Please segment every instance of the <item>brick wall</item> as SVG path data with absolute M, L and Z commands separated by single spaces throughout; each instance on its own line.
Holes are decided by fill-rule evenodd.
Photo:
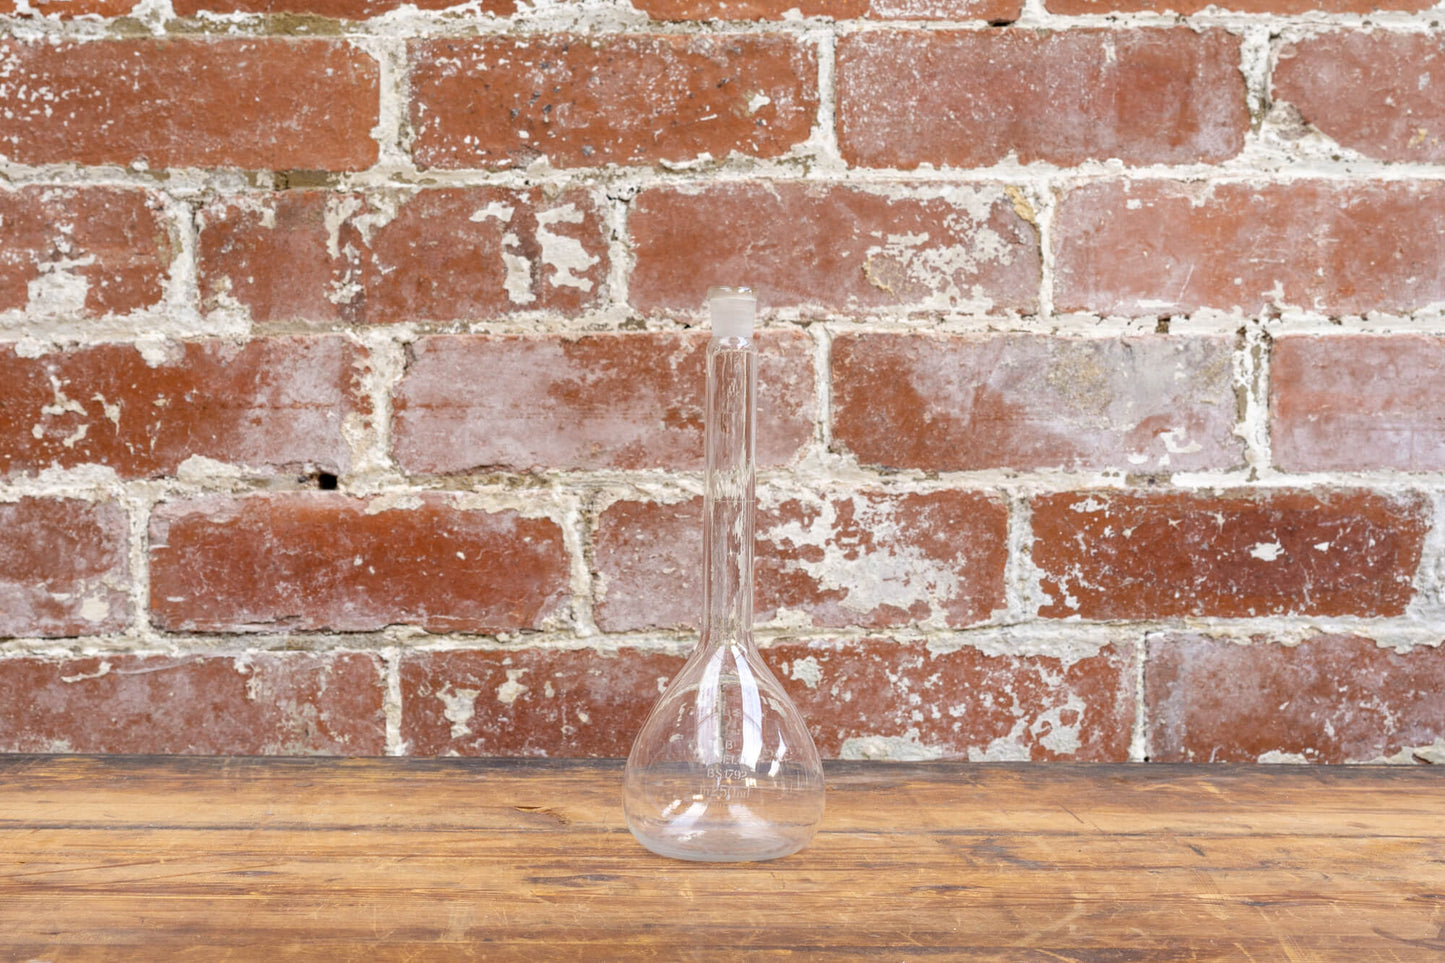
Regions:
M 1410 0 L 821 0 L 420 0 L 4 0 L 0 71 L 0 751 L 620 755 L 691 643 L 698 612 L 703 290 L 712 282 L 751 283 L 762 291 L 758 635 L 829 756 L 1117 760 L 1445 761 L 1445 8 Z

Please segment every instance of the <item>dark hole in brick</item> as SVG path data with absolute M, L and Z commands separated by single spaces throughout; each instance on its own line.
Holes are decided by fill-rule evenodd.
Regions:
M 330 473 L 321 472 L 316 474 L 315 479 L 319 489 L 324 490 L 336 490 L 338 486 L 338 476 Z

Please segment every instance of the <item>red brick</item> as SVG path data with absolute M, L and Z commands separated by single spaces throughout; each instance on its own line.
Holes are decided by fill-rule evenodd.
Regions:
M 340 338 L 270 338 L 238 346 L 227 342 L 192 342 L 168 346 L 165 359 L 153 365 L 131 345 L 107 344 L 29 358 L 17 355 L 13 348 L 0 348 L 0 408 L 8 416 L 0 424 L 0 475 L 93 463 L 108 466 L 123 478 L 172 475 L 193 454 L 269 472 L 319 470 L 344 475 L 351 463 L 342 430 L 345 420 L 370 416 L 369 403 L 361 396 L 358 379 L 366 361 L 364 352 Z
M 985 620 L 1002 607 L 1008 510 L 1003 502 L 978 492 L 942 491 L 923 494 L 860 492 L 846 498 L 776 500 L 757 517 L 755 616 L 762 623 L 787 614 L 790 627 L 798 615 L 814 626 L 876 629 L 915 624 L 962 626 Z M 702 498 L 672 505 L 623 500 L 608 507 L 598 520 L 593 563 L 602 587 L 595 620 L 604 631 L 625 631 L 663 627 L 696 627 L 702 610 L 701 547 Z
M 28 497 L 0 504 L 0 636 L 56 637 L 101 634 L 123 630 L 130 622 L 127 517 L 117 505 L 58 498 Z M 8 699 L 0 699 L 0 714 L 16 703 Z M 0 733 L 7 727 L 0 721 Z
M 379 657 L 369 653 L 249 652 L 243 655 L 193 654 L 175 656 L 122 653 L 55 660 L 36 657 L 0 658 L 0 751 L 112 753 L 308 755 L 380 755 L 385 751 L 384 681 Z
M 1240 153 L 1248 125 L 1244 80 L 1240 70 L 1239 38 L 1222 30 L 1179 28 L 1136 28 L 1124 32 L 1110 29 L 866 32 L 843 37 L 837 51 L 838 138 L 844 159 L 853 166 L 913 169 L 925 164 L 975 168 L 1001 162 L 1012 152 L 1021 163 L 1043 161 L 1063 165 L 1116 158 L 1130 164 L 1220 162 Z
M 399 672 L 402 704 L 401 737 L 408 754 L 424 756 L 448 755 L 481 756 L 624 757 L 665 684 L 684 662 L 680 657 L 631 649 L 605 654 L 589 650 L 524 649 L 506 650 L 409 652 L 403 656 Z
M 154 168 L 198 166 L 254 169 L 356 170 L 375 163 L 378 147 L 371 134 L 379 114 L 379 67 L 372 58 L 347 42 L 317 39 L 186 39 L 126 39 L 81 42 L 0 41 L 0 88 L 7 106 L 0 110 L 0 153 L 17 163 L 146 164 Z
M 1434 0 L 1303 0 L 1185 0 L 1044 0 L 1050 13 L 1069 15 L 1095 15 L 1119 12 L 1152 12 L 1191 15 L 1203 12 L 1211 8 L 1244 13 L 1290 15 L 1322 13 L 1368 13 L 1378 10 L 1396 10 L 1412 12 L 1430 9 Z
M 177 16 L 192 17 L 205 13 L 290 14 L 308 15 L 345 20 L 363 20 L 382 15 L 409 5 L 421 10 L 444 10 L 461 5 L 467 0 L 172 0 L 172 6 Z M 477 12 L 499 16 L 507 16 L 517 11 L 515 0 L 480 0 Z
M 878 309 L 1035 311 L 1042 264 L 1036 226 L 1021 216 L 1001 187 L 891 187 L 887 192 L 792 181 L 731 183 L 704 188 L 655 188 L 636 197 L 629 220 L 636 263 L 630 284 L 632 305 L 649 312 L 697 311 L 707 284 L 748 282 L 759 290 L 765 308 L 797 308 L 816 313 Z
M 1062 200 L 1055 216 L 1055 310 L 1141 316 L 1188 314 L 1203 308 L 1239 311 L 1248 316 L 1285 304 L 1335 316 L 1376 311 L 1408 312 L 1445 299 L 1445 234 L 1437 229 L 1445 219 L 1445 185 L 1429 181 L 1343 182 L 1307 180 L 1273 184 L 1212 184 L 1165 181 L 1103 182 L 1078 187 Z
M 1391 497 L 1368 491 L 1277 491 L 1211 493 L 1096 492 L 1043 495 L 1033 499 L 1033 564 L 1038 568 L 1046 601 L 1039 613 L 1047 618 L 1152 619 L 1191 616 L 1235 618 L 1277 615 L 1350 616 L 1400 616 L 1413 595 L 1412 582 L 1430 521 L 1428 503 L 1420 497 Z
M 1282 46 L 1273 74 L 1273 98 L 1296 106 L 1305 121 L 1346 148 L 1386 161 L 1445 162 L 1445 50 L 1438 31 L 1427 34 L 1347 31 L 1322 34 Z M 1411 10 L 1427 9 L 1426 0 L 1417 0 Z
M 413 154 L 422 168 L 491 168 L 525 166 L 543 155 L 558 167 L 690 161 L 707 154 L 720 159 L 735 151 L 755 157 L 778 157 L 808 139 L 818 108 L 816 56 L 813 49 L 788 36 L 764 35 L 629 34 L 600 37 L 571 36 L 456 38 L 414 41 L 411 46 Z
M 413 344 L 406 373 L 396 392 L 394 426 L 396 458 L 406 471 L 427 473 L 477 470 L 701 468 L 706 338 L 701 334 L 627 333 L 564 337 L 435 336 Z M 765 466 L 790 462 L 811 439 L 816 408 L 810 340 L 801 331 L 763 331 L 759 337 L 757 460 Z
M 951 651 L 931 651 L 927 643 L 869 639 L 821 643 L 792 643 L 770 646 L 764 654 L 800 709 L 821 754 L 826 757 L 881 758 L 959 757 L 980 760 L 1027 760 L 1126 761 L 1134 717 L 1132 646 L 1110 646 L 1071 662 L 1048 656 L 988 654 L 967 646 Z
M 1145 336 L 1104 339 L 1070 339 L 1025 335 L 944 337 L 911 334 L 839 335 L 832 347 L 834 441 L 865 464 L 939 471 L 997 468 L 1116 468 L 1137 472 L 1230 468 L 1242 463 L 1242 447 L 1233 433 L 1236 419 L 1229 338 Z
M 1370 762 L 1414 749 L 1433 748 L 1445 739 L 1445 647 L 1419 646 L 1402 654 L 1366 638 L 1323 634 L 1295 646 L 1263 643 L 1245 644 L 1193 634 L 1173 633 L 1150 639 L 1146 672 L 1146 699 L 1151 760 L 1163 762 L 1255 762 L 1273 752 L 1315 763 Z
M 23 310 L 35 315 L 62 314 L 68 317 L 93 317 L 125 313 L 159 304 L 179 245 L 165 216 L 161 199 L 151 192 L 107 187 L 72 188 L 26 187 L 0 193 L 0 220 L 5 226 L 5 244 L 0 250 L 0 310 Z
M 26 13 L 19 14 L 17 0 L 0 0 L 0 15 L 34 16 L 44 18 L 65 20 L 81 17 L 114 17 L 129 14 L 137 6 L 138 0 L 28 0 Z
M 608 271 L 607 242 L 600 212 L 589 193 L 566 189 L 550 201 L 541 190 L 522 191 L 485 187 L 425 190 L 409 196 L 385 194 L 369 197 L 312 190 L 220 200 L 201 211 L 198 278 L 205 307 L 212 310 L 238 304 L 259 323 L 349 324 L 486 320 L 523 311 L 548 310 L 576 314 L 599 301 Z
M 1134 717 L 1131 650 L 1112 646 L 1068 664 L 1054 657 L 990 655 L 968 648 L 932 654 L 925 644 L 868 639 L 854 641 L 774 644 L 762 653 L 800 709 L 824 757 L 935 756 L 1012 760 L 1125 761 Z M 629 648 L 608 652 L 536 649 L 407 653 L 400 669 L 403 712 L 401 734 L 409 752 L 419 755 L 624 756 L 665 684 L 682 666 L 683 658 Z
M 1340 337 L 1283 337 L 1275 342 L 1270 364 L 1270 434 L 1276 466 L 1288 470 L 1312 471 L 1388 469 L 1414 471 L 1445 470 L 1445 425 L 1438 400 L 1445 395 L 1445 341 L 1437 337 L 1403 334 L 1388 336 Z
M 152 620 L 164 629 L 207 631 L 368 631 L 394 624 L 414 624 L 433 632 L 459 631 L 489 633 L 539 628 L 567 603 L 569 563 L 559 527 L 554 522 L 506 511 L 465 510 L 441 496 L 417 496 L 415 508 L 329 493 L 296 493 L 238 498 L 219 496 L 160 503 L 150 519 Z

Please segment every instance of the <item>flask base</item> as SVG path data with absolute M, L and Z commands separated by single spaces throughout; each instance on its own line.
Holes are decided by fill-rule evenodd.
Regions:
M 806 846 L 813 834 L 812 827 L 803 827 L 798 837 L 779 835 L 774 827 L 752 830 L 745 826 L 730 825 L 678 833 L 661 821 L 655 826 L 630 826 L 633 836 L 647 849 L 664 857 L 692 861 L 715 862 L 747 862 L 772 860 L 791 855 Z
M 650 851 L 667 857 L 695 861 L 759 861 L 782 858 L 803 848 L 812 838 L 822 818 L 825 790 L 821 773 L 791 765 L 760 771 L 738 765 L 718 766 L 659 765 L 646 769 L 629 768 L 624 778 L 624 810 L 631 833 Z

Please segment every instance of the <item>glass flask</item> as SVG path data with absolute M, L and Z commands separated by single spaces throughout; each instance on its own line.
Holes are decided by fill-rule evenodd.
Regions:
M 761 658 L 752 636 L 754 510 L 755 506 L 754 424 L 757 354 L 752 335 L 757 300 L 746 288 L 715 288 L 708 292 L 713 330 L 707 353 L 703 586 L 704 606 L 699 644 L 656 703 L 633 744 L 624 773 L 624 810 L 630 831 L 649 850 L 668 857 L 706 861 L 767 860 L 792 854 L 808 843 L 822 818 L 825 790 L 820 758 L 799 712 Z

